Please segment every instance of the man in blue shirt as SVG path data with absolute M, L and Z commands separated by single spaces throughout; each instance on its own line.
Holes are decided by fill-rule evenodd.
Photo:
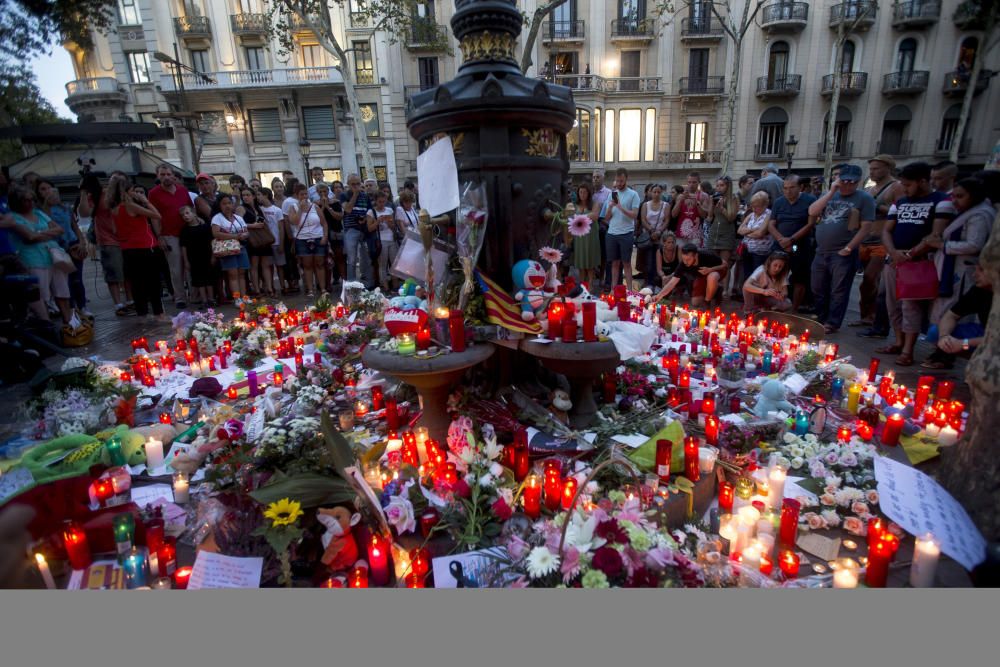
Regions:
M 638 193 L 627 186 L 627 170 L 619 167 L 616 171 L 615 188 L 605 202 L 600 216 L 609 222 L 606 240 L 606 255 L 612 271 L 610 288 L 613 288 L 617 281 L 619 267 L 623 268 L 625 285 L 630 288 L 632 282 L 631 265 L 632 248 L 634 244 L 635 221 L 638 214 L 640 199 Z
M 817 200 L 813 195 L 802 193 L 799 176 L 787 175 L 783 183 L 783 196 L 777 198 L 771 208 L 771 215 L 768 225 L 768 231 L 774 239 L 774 250 L 781 250 L 790 254 L 790 282 L 793 287 L 792 302 L 794 309 L 798 312 L 802 312 L 802 304 L 809 292 L 811 267 L 814 254 L 814 241 L 813 236 L 814 220 L 810 219 L 808 211 L 810 205 Z
M 933 300 L 896 299 L 897 267 L 912 261 L 925 260 L 934 247 L 927 241 L 940 238 L 945 228 L 957 214 L 946 193 L 933 190 L 930 182 L 932 166 L 924 162 L 907 164 L 898 174 L 906 195 L 896 200 L 889 209 L 888 218 L 881 236 L 888 256 L 883 272 L 887 305 L 896 340 L 894 344 L 879 348 L 877 352 L 897 355 L 896 364 L 902 366 L 912 365 L 914 345 L 921 330 L 924 318 Z
M 817 319 L 823 323 L 826 334 L 832 334 L 839 330 L 846 312 L 857 261 L 858 249 L 862 241 L 869 233 L 875 217 L 875 200 L 871 195 L 857 188 L 862 176 L 860 166 L 845 164 L 840 167 L 839 176 L 834 180 L 829 191 L 810 205 L 808 211 L 809 216 L 817 219 L 815 230 L 816 253 L 812 266 L 811 280 Z
M 343 207 L 344 248 L 347 263 L 346 272 L 348 281 L 357 281 L 356 265 L 360 260 L 362 281 L 368 289 L 374 289 L 373 267 L 365 240 L 367 230 L 366 223 L 367 212 L 371 205 L 371 201 L 367 192 L 362 189 L 361 179 L 358 174 L 350 174 L 348 178 L 348 190 L 341 194 L 339 199 Z

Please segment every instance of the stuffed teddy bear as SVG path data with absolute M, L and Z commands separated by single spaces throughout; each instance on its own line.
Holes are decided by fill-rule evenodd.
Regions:
M 569 427 L 569 417 L 568 412 L 572 407 L 572 403 L 568 394 L 565 390 L 557 389 L 552 392 L 551 411 L 557 420 L 563 424 Z
M 521 316 L 524 321 L 535 321 L 538 312 L 543 306 L 545 301 L 545 293 L 543 289 L 546 285 L 548 277 L 546 272 L 540 263 L 536 261 L 525 259 L 517 262 L 512 269 L 513 286 L 517 291 L 514 295 L 514 299 L 520 302 L 522 311 Z
M 327 529 L 322 536 L 324 551 L 321 562 L 333 571 L 337 571 L 351 569 L 359 557 L 356 541 L 351 532 L 352 527 L 358 524 L 361 518 L 359 513 L 351 513 L 347 508 L 338 506 L 331 508 L 318 508 L 317 513 L 317 520 Z
M 795 407 L 785 399 L 786 393 L 786 388 L 784 384 L 777 380 L 771 379 L 762 384 L 761 392 L 753 411 L 755 415 L 762 418 L 766 418 L 769 412 L 783 411 L 789 414 L 795 413 Z

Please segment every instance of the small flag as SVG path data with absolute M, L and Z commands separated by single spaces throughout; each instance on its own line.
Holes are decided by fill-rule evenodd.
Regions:
M 518 303 L 498 285 L 477 270 L 475 276 L 484 295 L 488 321 L 510 330 L 528 334 L 542 334 L 542 329 L 538 321 L 526 322 L 521 317 L 521 309 Z

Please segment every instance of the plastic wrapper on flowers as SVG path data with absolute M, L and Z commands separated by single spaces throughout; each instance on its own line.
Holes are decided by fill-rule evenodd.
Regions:
M 472 182 L 463 183 L 461 201 L 456 219 L 456 241 L 457 251 L 464 278 L 459 301 L 459 308 L 464 309 L 475 290 L 473 272 L 484 241 L 488 215 L 486 189 L 485 185 Z

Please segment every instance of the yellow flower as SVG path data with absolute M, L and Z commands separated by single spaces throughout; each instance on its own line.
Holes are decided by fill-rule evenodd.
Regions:
M 293 501 L 288 498 L 284 498 L 276 502 L 269 504 L 267 509 L 264 513 L 265 518 L 271 519 L 274 527 L 294 524 L 303 513 L 301 509 L 301 504 L 297 501 Z

